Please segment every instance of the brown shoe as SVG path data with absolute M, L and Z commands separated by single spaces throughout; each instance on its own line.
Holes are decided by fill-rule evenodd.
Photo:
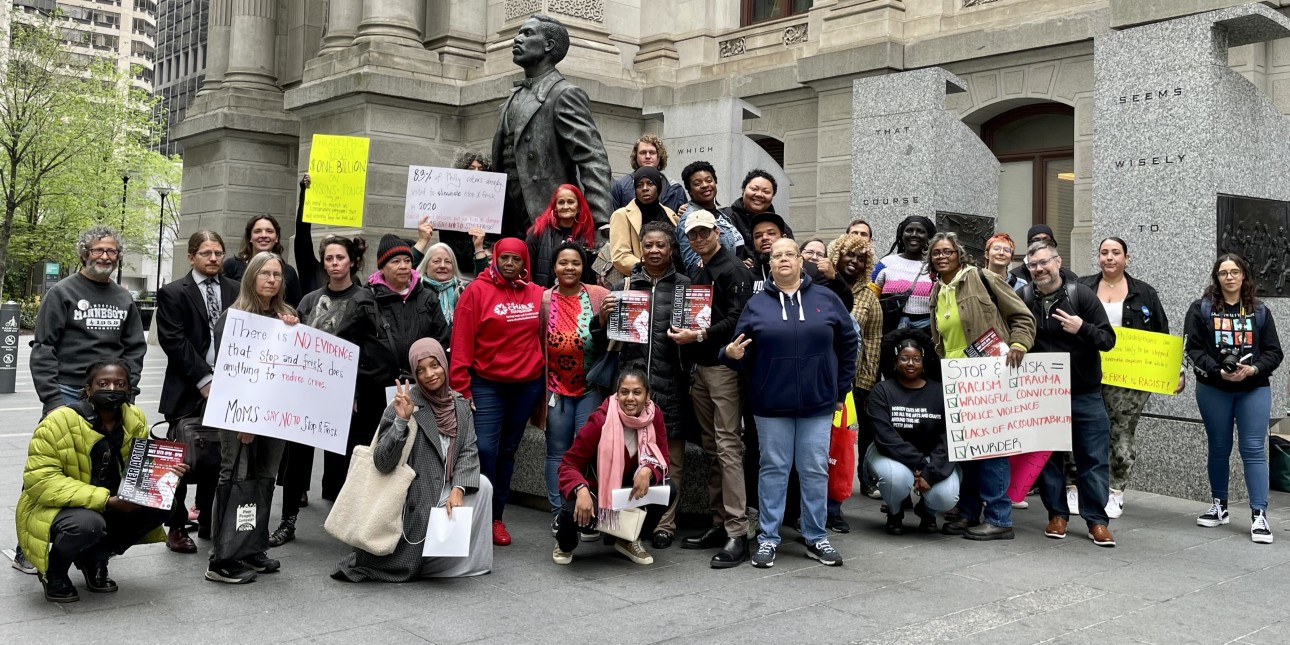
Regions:
M 1056 516 L 1051 518 L 1045 530 L 1045 535 L 1050 538 L 1057 539 L 1064 539 L 1067 535 L 1067 530 L 1068 520 Z
M 171 551 L 179 553 L 197 553 L 197 547 L 185 529 L 181 528 L 170 529 L 167 535 L 167 546 Z
M 1116 543 L 1107 525 L 1098 524 L 1093 526 L 1089 529 L 1088 536 L 1096 545 L 1104 547 L 1115 547 Z

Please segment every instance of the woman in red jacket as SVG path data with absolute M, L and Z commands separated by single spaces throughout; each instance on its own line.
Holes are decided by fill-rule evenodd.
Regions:
M 544 392 L 543 375 L 544 363 L 539 331 L 539 312 L 543 289 L 527 280 L 530 274 L 528 249 L 524 242 L 515 238 L 505 238 L 495 243 L 493 263 L 470 283 L 459 298 L 452 327 L 451 388 L 470 400 L 475 412 L 475 425 L 482 472 L 493 484 L 493 543 L 499 546 L 510 545 L 511 537 L 502 520 L 514 468 L 514 458 L 525 431 L 530 414 Z
M 651 486 L 667 485 L 668 499 L 648 506 L 636 540 L 617 539 L 616 550 L 637 564 L 653 564 L 653 558 L 642 546 L 639 535 L 651 535 L 677 492 L 676 484 L 667 478 L 668 450 L 667 433 L 662 414 L 650 399 L 647 376 L 641 370 L 630 367 L 621 371 L 617 379 L 615 393 L 592 414 L 577 434 L 571 448 L 565 453 L 559 468 L 559 485 L 564 503 L 558 523 L 557 542 L 552 558 L 557 565 L 571 564 L 573 550 L 579 542 L 579 529 L 594 531 L 597 527 L 612 526 L 618 519 L 618 512 L 611 507 L 613 489 L 630 488 L 629 498 L 635 500 L 644 497 Z

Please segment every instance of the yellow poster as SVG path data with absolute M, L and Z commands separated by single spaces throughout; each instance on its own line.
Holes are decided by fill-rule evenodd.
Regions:
M 303 218 L 305 222 L 311 223 L 352 227 L 362 227 L 369 148 L 369 138 L 315 134 L 312 139 L 308 169 L 311 180 L 311 187 L 306 191 Z
M 1121 327 L 1116 327 L 1116 345 L 1111 351 L 1102 353 L 1103 384 L 1138 390 L 1172 395 L 1178 384 L 1183 352 L 1183 339 L 1176 336 Z

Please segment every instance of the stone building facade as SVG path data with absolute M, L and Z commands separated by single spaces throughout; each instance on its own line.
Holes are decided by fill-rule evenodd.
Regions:
M 709 155 L 711 146 L 688 139 L 713 134 L 695 125 L 714 123 L 725 129 L 731 158 L 720 178 L 722 203 L 734 199 L 744 169 L 776 162 L 791 184 L 780 192 L 795 231 L 837 233 L 856 215 L 850 191 L 853 150 L 852 83 L 858 78 L 938 66 L 965 80 L 968 90 L 948 96 L 948 107 L 985 140 L 1000 161 L 999 228 L 1021 239 L 1032 222 L 1051 224 L 1076 271 L 1087 272 L 1092 257 L 1094 38 L 1117 29 L 1245 3 L 1237 0 L 649 0 L 210 0 L 205 82 L 173 136 L 184 145 L 183 237 L 200 225 L 237 238 L 248 215 L 269 211 L 289 221 L 313 133 L 366 136 L 372 140 L 364 228 L 372 234 L 401 230 L 407 164 L 446 165 L 458 147 L 486 148 L 496 127 L 498 108 L 521 71 L 511 63 L 509 44 L 519 24 L 534 12 L 549 13 L 569 26 L 574 44 L 560 70 L 588 92 L 615 174 L 627 172 L 630 146 L 642 133 L 661 133 L 671 148 L 670 175 L 677 180 L 683 163 Z M 1282 40 L 1233 48 L 1228 63 L 1290 114 L 1290 42 Z M 1270 0 L 1262 4 L 1290 14 L 1290 0 Z M 878 230 L 881 252 L 895 232 Z M 900 146 L 898 132 L 885 145 Z

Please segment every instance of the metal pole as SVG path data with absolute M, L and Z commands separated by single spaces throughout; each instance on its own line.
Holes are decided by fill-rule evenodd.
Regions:
M 128 190 L 128 184 L 130 177 L 128 174 L 122 174 L 123 186 L 121 212 L 121 227 L 119 234 L 125 236 L 126 216 L 126 209 Z M 118 256 L 118 266 L 116 279 L 116 283 L 120 285 L 122 281 L 123 258 Z
M 165 219 L 165 201 L 169 191 L 168 189 L 157 189 L 161 199 L 160 208 L 158 244 L 157 271 L 156 285 L 154 289 L 154 294 L 160 289 L 161 283 L 163 247 Z

